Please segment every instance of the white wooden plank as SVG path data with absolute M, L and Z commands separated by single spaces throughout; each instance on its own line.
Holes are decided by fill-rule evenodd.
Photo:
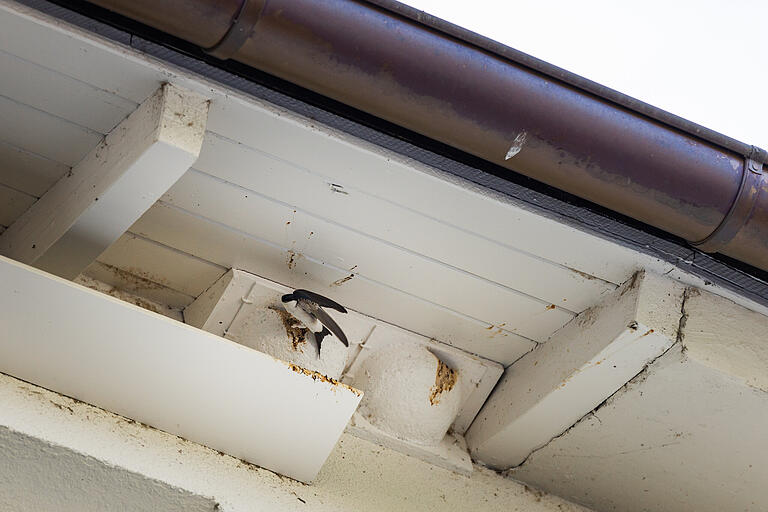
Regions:
M 144 102 L 169 76 L 161 70 L 145 65 L 114 43 L 97 41 L 92 34 L 88 34 L 74 26 L 46 17 L 33 9 L 27 8 L 16 3 L 2 3 L 0 10 L 11 15 L 0 16 L 0 48 L 9 53 L 52 70 L 88 83 L 98 88 L 138 103 Z
M 26 151 L 0 140 L 0 183 L 7 185 L 15 189 L 36 197 L 43 195 L 50 187 L 70 170 L 69 166 Z
M 154 282 L 121 269 L 95 261 L 86 268 L 81 275 L 107 284 L 117 289 L 122 290 L 151 301 L 166 305 L 172 308 L 182 309 L 194 301 L 194 297 L 172 289 L 159 283 Z
M 533 452 L 564 432 L 638 374 L 652 361 L 663 354 L 676 341 L 685 287 L 669 279 L 651 274 L 638 273 L 599 304 L 587 310 L 559 331 L 546 343 L 541 345 L 509 367 L 467 433 L 467 441 L 474 458 L 495 469 L 506 469 L 519 465 Z
M 4 258 L 0 260 L 0 321 L 5 333 L 0 343 L 0 371 L 103 408 L 305 482 L 312 481 L 336 443 L 360 399 L 359 391 L 293 368 L 266 355 L 176 321 Z
M 102 139 L 102 135 L 93 131 L 47 113 L 0 96 L 0 117 L 3 121 L 0 125 L 0 140 L 4 141 L 26 151 L 34 153 L 69 166 L 76 164 Z
M 24 193 L 4 185 L 0 184 L 0 225 L 9 226 L 19 217 L 34 204 L 37 199 L 33 196 Z
M 329 283 L 348 277 L 347 269 L 289 252 L 284 248 L 203 218 L 192 215 L 172 207 L 159 204 L 150 209 L 130 230 L 140 235 L 228 268 L 239 268 L 293 288 L 306 288 L 321 293 L 328 289 L 341 302 L 360 312 L 507 365 L 532 349 L 535 343 L 525 338 L 451 310 L 362 277 L 351 279 L 342 286 L 329 287 Z
M 26 263 L 34 263 L 38 267 L 67 278 L 74 278 L 123 233 L 196 159 L 201 145 L 209 102 L 204 98 L 167 83 L 111 132 L 101 144 L 88 154 L 86 158 L 55 184 L 48 192 L 0 236 L 0 251 L 5 255 Z
M 317 259 L 325 263 L 348 268 L 351 275 L 369 278 L 488 323 L 503 326 L 508 330 L 541 342 L 574 316 L 571 312 L 435 261 L 404 250 L 382 241 L 307 214 L 301 209 L 266 199 L 249 190 L 240 188 L 191 169 L 170 189 L 163 199 L 179 207 L 294 251 L 298 254 Z M 339 287 L 349 286 L 340 282 Z
M 367 191 L 371 194 L 404 206 L 446 223 L 477 234 L 519 250 L 614 283 L 623 282 L 636 268 L 627 262 L 633 251 L 597 237 L 587 236 L 580 231 L 511 204 L 509 199 L 432 169 L 424 165 L 287 112 L 279 115 L 264 108 L 235 100 L 227 102 L 215 102 L 212 108 L 208 129 L 310 171 L 332 183 Z
M 240 139 L 257 148 L 263 139 L 263 150 L 269 152 L 273 146 L 277 155 L 287 160 L 306 149 L 313 160 L 309 166 L 305 160 L 298 163 L 330 179 L 354 188 L 356 173 L 369 169 L 387 177 L 384 181 L 370 183 L 382 198 L 394 197 L 405 206 L 469 231 L 543 258 L 614 283 L 621 283 L 639 268 L 651 268 L 692 286 L 705 286 L 704 280 L 659 259 L 543 217 L 508 198 L 357 139 L 235 90 L 230 89 L 48 17 L 31 8 L 6 0 L 0 0 L 0 9 L 9 15 L 0 17 L 0 46 L 14 54 L 134 101 L 141 102 L 163 82 L 169 80 L 203 94 L 213 96 L 213 111 L 208 124 L 211 130 L 233 139 Z M 768 313 L 768 308 L 722 287 L 710 286 L 711 291 L 756 311 Z M 413 170 L 427 177 L 402 180 Z M 446 186 L 456 189 L 452 192 Z
M 365 233 L 530 295 L 575 311 L 580 311 L 597 302 L 601 296 L 615 289 L 615 285 L 602 280 L 578 274 L 564 267 L 513 249 L 508 246 L 451 225 L 389 201 L 385 201 L 367 192 L 375 187 L 355 188 L 345 187 L 342 193 L 334 192 L 327 179 L 295 166 L 209 132 L 195 168 L 288 204 L 296 206 L 314 215 Z M 368 170 L 361 170 L 359 174 L 367 174 Z
M 10 52 L 135 101 L 141 101 L 163 81 L 172 76 L 177 83 L 215 97 L 208 126 L 213 131 L 256 147 L 290 161 L 295 153 L 303 159 L 295 163 L 332 180 L 356 188 L 355 175 L 367 170 L 386 178 L 372 183 L 366 174 L 365 180 L 384 199 L 390 198 L 427 215 L 509 246 L 614 283 L 622 282 L 643 264 L 656 265 L 656 260 L 596 236 L 590 235 L 512 204 L 509 199 L 372 145 L 236 91 L 212 84 L 188 74 L 74 28 L 64 27 L 31 9 L 15 4 L 4 4 L 0 8 L 12 13 L 13 22 L 0 26 L 0 46 L 6 45 Z M 40 40 L 50 40 L 44 51 L 34 43 Z M 685 274 L 680 278 L 691 282 L 691 275 Z M 424 176 L 408 177 L 415 170 Z M 727 291 L 718 289 L 719 293 L 728 295 Z
M 385 175 L 399 176 L 403 170 L 411 172 L 410 165 L 404 165 L 392 154 L 381 155 L 381 150 L 365 144 L 354 147 L 343 140 L 349 136 L 334 134 L 335 144 L 323 142 L 331 131 L 314 125 L 310 131 L 305 130 L 307 122 L 296 123 L 294 115 L 243 101 L 231 93 L 228 102 L 215 102 L 210 122 L 211 128 L 231 138 L 242 139 L 241 135 L 259 134 L 264 137 L 263 147 L 274 148 L 278 156 L 290 157 L 297 147 L 307 147 L 307 153 L 321 157 L 330 150 L 337 153 L 337 157 L 321 162 L 315 171 L 334 180 L 345 180 L 353 186 L 349 176 L 361 169 L 377 172 L 385 168 Z M 0 27 L 0 33 L 7 36 L 0 43 L 4 43 L 17 55 L 136 101 L 142 101 L 165 77 L 160 69 L 118 49 L 116 45 L 91 41 L 91 36 L 79 36 L 77 30 L 67 34 L 61 29 L 46 36 L 53 42 L 45 52 L 38 51 L 31 42 L 41 35 L 44 26 L 31 14 L 27 19 L 23 17 L 14 24 Z M 436 210 L 433 203 L 423 203 L 423 196 L 414 204 L 435 217 L 517 248 L 522 248 L 544 258 L 616 283 L 624 280 L 635 266 L 613 256 L 617 251 L 625 256 L 623 248 L 601 239 L 593 240 L 594 251 L 568 251 L 565 247 L 584 247 L 583 233 L 552 221 L 545 221 L 542 226 L 538 215 L 512 207 L 514 225 L 498 225 L 498 208 L 488 208 L 478 221 L 487 230 L 478 230 L 465 214 L 466 209 L 458 207 L 456 212 Z M 390 191 L 404 192 L 399 181 L 388 186 L 375 185 L 384 196 Z M 315 152 L 317 144 L 330 146 L 319 152 Z M 433 194 L 434 182 L 428 182 L 427 189 Z M 253 130 L 261 121 L 265 123 L 262 130 Z M 510 231 L 518 242 L 509 243 Z M 418 195 L 422 189 L 409 183 Z M 305 133 L 299 138 L 293 130 Z M 446 204 L 456 204 L 453 197 Z M 319 163 L 303 161 L 302 165 Z M 120 62 L 114 57 L 122 53 Z M 460 187 L 455 187 L 462 193 L 467 193 Z M 347 161 L 340 167 L 338 161 Z M 334 174 L 335 169 L 344 175 Z M 444 186 L 445 180 L 437 179 Z M 415 165 L 423 170 L 425 166 Z
M 768 323 L 767 317 L 703 290 L 689 290 L 685 304 L 687 319 L 685 323 L 683 343 L 686 351 L 686 357 L 694 359 L 702 364 L 740 379 L 753 388 L 768 392 L 768 343 L 766 343 L 766 330 Z
M 85 127 L 100 133 L 107 133 L 124 118 L 136 109 L 137 103 L 96 88 L 90 85 L 24 60 L 0 50 L 0 67 L 3 71 L 0 75 L 0 94 L 22 103 Z
M 242 300 L 224 300 L 225 297 L 229 298 L 236 297 L 242 298 L 247 297 L 253 284 L 250 280 L 244 279 L 244 275 L 252 275 L 241 270 L 235 269 L 230 269 L 183 310 L 184 321 L 188 324 L 220 336 L 224 336 L 242 303 Z
M 227 269 L 129 233 L 126 233 L 97 258 L 98 261 L 145 279 L 191 296 L 196 297 L 214 283 Z

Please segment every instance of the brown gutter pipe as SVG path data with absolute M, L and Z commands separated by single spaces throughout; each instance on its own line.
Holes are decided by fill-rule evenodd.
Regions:
M 768 180 L 763 172 L 768 153 L 697 126 L 390 0 L 91 0 L 96 4 L 191 42 L 222 59 L 232 58 L 351 106 L 686 239 L 703 250 L 721 253 L 768 271 Z

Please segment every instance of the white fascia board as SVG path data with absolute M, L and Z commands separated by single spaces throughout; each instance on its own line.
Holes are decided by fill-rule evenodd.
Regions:
M 0 326 L 0 371 L 215 449 L 304 482 L 311 482 L 332 450 L 361 399 L 361 392 L 225 339 L 83 287 L 0 256 Z
M 72 280 L 124 233 L 140 216 L 185 173 L 200 154 L 210 101 L 199 95 L 169 84 L 164 84 L 135 111 L 114 128 L 103 141 L 55 184 L 0 236 L 0 254 Z
M 596 305 L 583 312 L 559 330 L 549 339 L 508 368 L 468 431 L 466 437 L 471 453 L 476 460 L 496 469 L 506 469 L 519 465 L 534 451 L 565 431 L 643 370 L 647 364 L 665 352 L 676 340 L 685 288 L 676 282 L 651 273 L 639 272 Z

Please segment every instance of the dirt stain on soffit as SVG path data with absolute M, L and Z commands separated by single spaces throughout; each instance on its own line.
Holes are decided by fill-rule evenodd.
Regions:
M 120 268 L 105 263 L 99 262 L 120 281 L 125 288 L 131 290 L 154 290 L 168 288 L 169 283 L 167 279 L 150 273 L 134 267 Z
M 288 268 L 291 270 L 295 269 L 297 262 L 297 260 L 304 256 L 300 253 L 293 250 L 288 250 L 287 253 L 286 263 Z
M 338 287 L 349 281 L 355 277 L 357 275 L 353 272 L 357 267 L 357 265 L 355 265 L 349 269 L 350 273 L 349 275 L 341 278 L 335 281 L 328 286 L 332 287 Z

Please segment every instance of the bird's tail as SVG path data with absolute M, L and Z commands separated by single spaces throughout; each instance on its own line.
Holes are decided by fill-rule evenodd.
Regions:
M 325 336 L 329 335 L 332 333 L 324 326 L 322 330 L 322 331 L 314 333 L 315 339 L 317 346 L 318 354 L 318 358 L 320 358 L 321 344 Z

